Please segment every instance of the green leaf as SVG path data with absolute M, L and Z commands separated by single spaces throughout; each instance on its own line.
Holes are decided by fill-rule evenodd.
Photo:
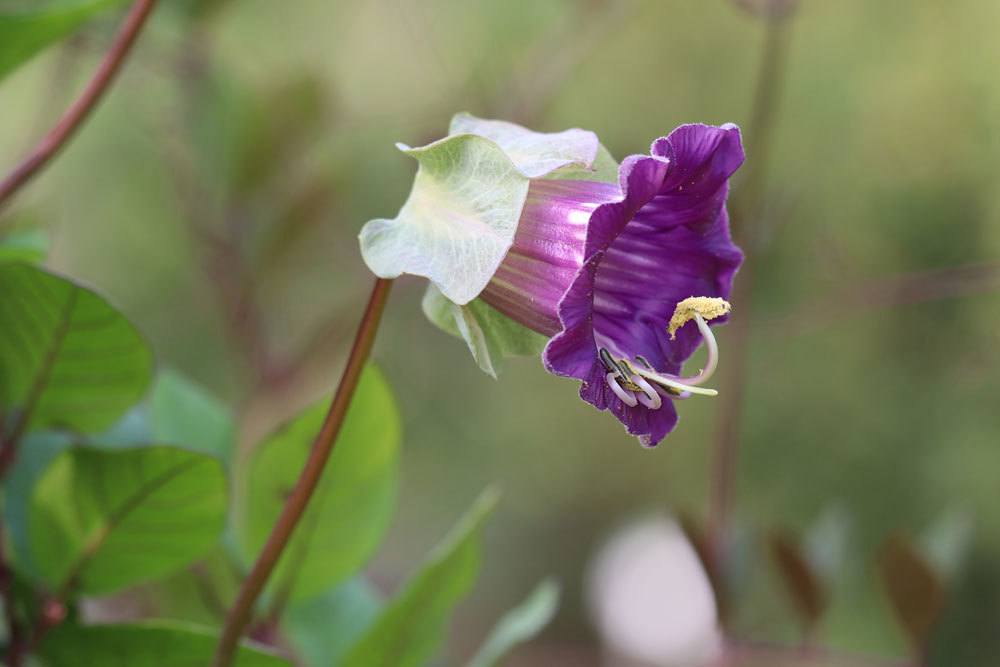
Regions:
M 234 560 L 224 537 L 213 550 L 188 567 L 176 571 L 164 577 L 129 589 L 126 595 L 132 595 L 149 604 L 148 614 L 158 619 L 171 619 L 213 627 L 221 627 L 226 614 L 236 597 L 245 574 Z
M 545 580 L 539 584 L 526 600 L 505 614 L 497 624 L 484 644 L 469 663 L 467 667 L 493 667 L 498 664 L 501 658 L 518 644 L 523 643 L 537 636 L 552 619 L 557 611 L 559 599 L 559 587 L 553 580 Z
M 364 371 L 330 459 L 312 500 L 275 572 L 273 589 L 297 599 L 319 594 L 358 571 L 366 563 L 382 539 L 395 508 L 397 487 L 400 422 L 392 393 L 380 372 L 370 365 Z M 297 481 L 328 408 L 327 399 L 311 408 L 262 443 L 237 470 L 235 534 L 245 563 L 251 563 L 265 542 L 284 505 L 285 499 Z
M 186 624 L 158 621 L 138 624 L 81 626 L 68 623 L 56 627 L 47 634 L 39 652 L 46 662 L 47 667 L 79 667 L 83 666 L 118 667 L 204 667 L 209 664 L 218 640 L 216 634 L 210 630 Z M 239 648 L 233 664 L 237 667 L 290 667 L 291 663 L 262 649 L 245 644 Z
M 69 590 L 83 594 L 106 594 L 133 584 L 163 576 L 197 559 L 212 549 L 218 541 L 224 525 L 227 502 L 225 477 L 221 464 L 212 457 L 170 446 L 160 446 L 123 450 L 106 450 L 80 446 L 64 451 L 48 467 L 33 488 L 28 525 L 30 561 L 51 590 Z
M 43 49 L 73 32 L 84 23 L 102 12 L 123 4 L 125 0 L 60 0 L 25 4 L 25 10 L 0 10 L 0 79 Z
M 20 412 L 31 428 L 55 427 L 84 432 L 97 432 L 110 426 L 143 396 L 150 379 L 153 362 L 151 352 L 139 332 L 118 312 L 94 292 L 35 267 L 19 263 L 0 264 L 0 380 L 0 407 Z
M 20 571 L 34 579 L 39 579 L 41 575 L 31 554 L 29 539 L 29 521 L 32 493 L 38 481 L 55 459 L 73 443 L 72 437 L 64 433 L 43 431 L 26 435 L 20 444 L 17 456 L 3 483 L 3 525 L 9 537 L 14 559 Z
M 378 614 L 382 606 L 381 598 L 368 581 L 363 578 L 353 578 L 320 596 L 293 604 L 282 617 L 282 629 L 296 653 L 308 667 L 326 667 L 339 664 L 344 654 L 367 629 Z
M 180 374 L 165 370 L 158 375 L 151 397 L 151 418 L 154 441 L 175 444 L 218 457 L 225 462 L 229 460 L 235 438 L 235 424 L 227 407 L 213 395 Z
M 480 538 L 484 522 L 496 505 L 498 493 L 488 489 L 478 500 L 449 535 L 430 555 L 421 568 L 382 612 L 374 623 L 347 655 L 340 667 L 420 667 L 435 655 L 444 637 L 449 617 L 454 607 L 470 590 L 478 574 L 481 557 Z
M 8 234 L 0 238 L 0 262 L 7 262 L 18 261 L 28 263 L 37 263 L 43 261 L 48 251 L 48 235 L 41 229 L 26 229 Z
M 418 160 L 419 168 L 411 193 L 396 218 L 370 220 L 360 234 L 363 258 L 372 271 L 382 278 L 395 278 L 405 273 L 429 278 L 449 300 L 465 306 L 485 288 L 512 244 L 531 179 L 571 165 L 589 170 L 598 156 L 599 143 L 593 133 L 576 129 L 558 133 L 537 133 L 508 122 L 478 119 L 467 114 L 455 115 L 449 136 L 419 149 L 400 144 L 399 149 Z
M 500 373 L 502 360 L 505 356 L 538 355 L 544 348 L 548 339 L 507 317 L 480 299 L 475 299 L 465 306 L 459 306 L 446 298 L 434 285 L 430 284 L 424 296 L 422 304 L 425 315 L 441 329 L 464 340 L 478 365 L 485 372 L 495 378 Z

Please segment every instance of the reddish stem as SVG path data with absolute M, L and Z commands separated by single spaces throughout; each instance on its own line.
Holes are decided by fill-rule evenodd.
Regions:
M 376 280 L 360 324 L 341 379 L 323 424 L 314 442 L 308 459 L 301 474 L 251 571 L 243 583 L 233 606 L 230 610 L 212 663 L 213 667 L 227 667 L 232 663 L 239 640 L 251 620 L 255 604 L 289 542 L 312 497 L 335 445 L 336 439 L 349 407 L 366 361 L 370 353 L 392 282 L 381 278 Z
M 136 0 L 129 11 L 111 47 L 105 56 L 97 71 L 80 96 L 69 108 L 58 122 L 23 161 L 0 183 L 0 211 L 13 195 L 44 168 L 48 163 L 68 142 L 103 96 L 118 72 L 142 28 L 156 4 L 156 0 Z

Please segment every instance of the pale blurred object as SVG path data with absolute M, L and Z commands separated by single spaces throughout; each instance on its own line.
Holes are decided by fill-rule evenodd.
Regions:
M 588 581 L 588 599 L 591 613 L 606 651 L 605 664 L 616 666 L 695 667 L 710 664 L 718 655 L 722 645 L 717 623 L 717 609 L 709 580 L 695 551 L 677 522 L 668 518 L 659 517 L 641 520 L 617 532 L 600 551 L 591 566 Z
M 772 19 L 782 19 L 790 15 L 798 7 L 798 0 L 735 0 L 736 4 L 745 10 L 756 16 Z

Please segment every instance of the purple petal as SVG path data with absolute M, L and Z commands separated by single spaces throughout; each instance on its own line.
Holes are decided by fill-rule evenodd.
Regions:
M 657 410 L 626 406 L 604 383 L 606 371 L 596 355 L 599 347 L 607 347 L 615 357 L 630 359 L 642 356 L 658 370 L 676 375 L 702 340 L 694 325 L 684 326 L 673 341 L 666 332 L 667 323 L 677 303 L 690 296 L 728 296 L 743 255 L 730 239 L 725 203 L 728 193 L 728 179 L 743 160 L 739 130 L 733 126 L 718 128 L 690 124 L 653 143 L 654 158 L 632 156 L 621 167 L 622 201 L 600 205 L 591 218 L 587 240 L 587 261 L 558 306 L 563 331 L 551 340 L 543 355 L 546 367 L 553 373 L 575 377 L 585 382 L 580 396 L 600 409 L 610 409 L 632 433 L 643 436 L 644 444 L 653 445 L 674 427 L 678 418 L 670 400 Z
M 718 127 L 699 124 L 690 124 L 678 127 L 666 137 L 652 143 L 651 153 L 670 160 L 672 164 L 671 172 L 665 184 L 663 194 L 672 193 L 704 197 L 722 187 L 745 160 L 739 128 L 731 123 Z
M 677 374 L 702 340 L 693 322 L 681 328 L 673 340 L 667 333 L 667 324 L 678 302 L 690 296 L 728 297 L 743 255 L 730 238 L 726 205 L 729 178 L 744 160 L 739 129 L 733 126 L 686 125 L 653 143 L 651 156 L 631 156 L 620 165 L 620 189 L 612 185 L 571 181 L 533 181 L 512 248 L 482 296 L 488 303 L 522 323 L 551 337 L 542 357 L 549 372 L 582 380 L 581 397 L 601 410 L 609 410 L 648 446 L 654 445 L 675 427 L 678 413 L 668 397 L 658 410 L 626 405 L 605 383 L 607 371 L 597 353 L 603 347 L 617 358 L 631 360 L 641 357 L 659 372 Z
M 623 423 L 630 434 L 639 437 L 644 447 L 655 447 L 678 423 L 678 414 L 672 400 L 664 399 L 661 407 L 654 411 L 642 406 L 630 407 L 624 404 L 611 390 L 605 381 L 605 370 L 599 365 L 592 370 L 591 375 L 583 381 L 580 390 L 580 398 L 602 410 L 609 410 Z

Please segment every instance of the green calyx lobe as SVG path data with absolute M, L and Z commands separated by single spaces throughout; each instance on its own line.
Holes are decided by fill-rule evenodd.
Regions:
M 418 161 L 419 167 L 411 193 L 396 218 L 371 220 L 360 233 L 362 255 L 371 270 L 382 278 L 395 278 L 404 274 L 419 275 L 431 280 L 423 305 L 428 318 L 443 330 L 463 338 L 481 369 L 496 378 L 503 356 L 539 353 L 546 339 L 513 321 L 476 298 L 487 285 L 512 244 L 530 183 L 535 178 L 616 181 L 618 165 L 592 132 L 576 129 L 555 133 L 539 133 L 506 121 L 485 120 L 461 112 L 453 118 L 448 136 L 421 148 L 399 147 Z

